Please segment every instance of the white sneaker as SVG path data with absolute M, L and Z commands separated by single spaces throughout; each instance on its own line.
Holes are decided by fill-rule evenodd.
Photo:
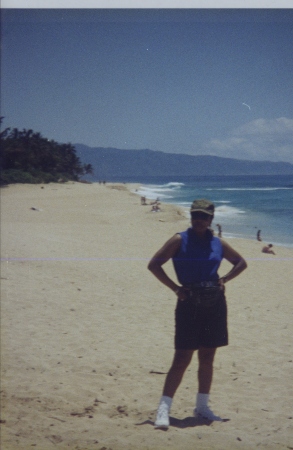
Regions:
M 163 403 L 163 404 L 160 405 L 157 411 L 157 414 L 155 424 L 154 423 L 155 428 L 159 428 L 166 429 L 169 427 L 169 410 L 167 405 Z
M 204 406 L 199 409 L 197 408 L 194 409 L 194 416 L 197 417 L 212 421 L 223 421 L 223 419 L 221 417 L 217 416 L 213 413 L 208 406 Z

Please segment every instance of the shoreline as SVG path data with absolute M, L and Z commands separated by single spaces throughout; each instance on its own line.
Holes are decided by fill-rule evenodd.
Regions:
M 248 261 L 248 269 L 226 286 L 229 317 L 229 345 L 217 351 L 211 399 L 214 412 L 228 418 L 226 423 L 199 424 L 192 416 L 197 386 L 197 360 L 195 356 L 174 399 L 171 414 L 171 425 L 167 433 L 152 429 L 165 375 L 173 358 L 174 314 L 177 297 L 147 270 L 148 260 L 174 234 L 189 227 L 189 221 L 176 206 L 162 203 L 161 213 L 151 213 L 149 205 L 142 206 L 138 195 L 128 191 L 134 184 L 110 183 L 103 186 L 98 184 L 68 183 L 43 185 L 14 185 L 1 189 L 1 410 L 1 446 L 7 450 L 28 450 L 35 446 L 41 450 L 49 450 L 55 446 L 63 450 L 67 448 L 127 450 L 168 449 L 229 450 L 282 450 L 290 446 L 292 441 L 291 381 L 292 361 L 290 356 L 292 300 L 292 249 L 278 247 L 276 256 L 261 253 L 261 242 L 233 238 L 232 246 Z M 224 275 L 230 265 L 224 260 L 218 275 Z M 172 263 L 168 262 L 165 270 L 173 279 L 174 273 Z
M 252 241 L 257 241 L 256 237 L 243 236 L 239 236 L 235 234 L 232 233 L 234 232 L 227 232 L 223 231 L 222 236 L 223 239 L 233 240 L 236 239 L 240 239 Z M 281 247 L 289 249 L 293 249 L 293 244 L 276 242 L 275 240 L 270 241 L 262 240 L 258 242 L 263 242 L 263 246 L 269 244 L 267 243 L 272 243 L 274 247 Z M 177 203 L 167 202 L 161 201 L 159 202 L 165 205 L 174 205 L 176 208 L 180 208 L 188 221 L 189 219 L 189 208 L 185 206 L 185 207 Z M 135 186 L 141 186 L 144 184 L 140 184 L 136 183 Z M 217 236 L 217 232 L 215 229 L 214 231 Z M 136 193 L 134 192 L 130 190 L 130 192 Z M 135 194 L 139 196 L 141 194 Z M 153 199 L 149 199 L 150 202 Z M 131 186 L 131 183 L 128 184 Z M 215 217 L 214 222 L 216 219 Z
M 141 195 L 134 190 L 138 190 L 144 183 L 112 182 L 106 182 L 105 184 L 98 182 L 84 182 L 70 181 L 65 183 L 31 184 L 22 184 L 18 183 L 0 187 L 0 194 L 2 190 L 14 186 L 24 187 L 25 186 L 35 186 L 43 189 L 47 186 L 56 186 L 51 189 L 56 189 L 61 186 L 70 186 L 75 185 L 88 186 L 93 185 L 91 186 L 101 187 L 124 191 L 128 191 L 130 195 L 134 195 L 136 197 L 140 200 Z M 187 225 L 189 222 L 189 214 L 188 207 L 184 207 L 179 204 L 169 202 L 165 202 L 160 200 L 160 204 L 164 205 L 165 210 L 174 211 L 179 215 L 186 219 Z M 266 245 L 271 242 L 264 240 L 258 242 L 256 238 L 239 236 L 223 231 L 222 236 L 223 239 L 232 240 L 232 241 L 236 240 L 253 242 L 257 242 L 262 246 Z M 293 245 L 286 243 L 280 243 L 272 241 L 274 247 L 278 248 L 282 248 L 290 250 L 293 250 Z M 155 200 L 147 197 L 147 201 L 152 202 Z M 151 206 L 151 203 L 148 204 L 144 206 Z M 217 235 L 217 230 L 214 230 L 216 235 Z
M 216 177 L 217 181 L 204 176 L 202 182 L 196 179 L 189 182 L 187 178 L 176 177 L 176 181 L 164 180 L 164 177 L 156 182 L 145 179 L 141 189 L 142 194 L 149 194 L 151 198 L 162 193 L 162 200 L 169 201 L 188 208 L 193 199 L 193 187 L 196 192 L 195 197 L 210 198 L 215 201 L 216 209 L 214 223 L 221 223 L 225 236 L 255 240 L 258 229 L 262 230 L 262 239 L 265 243 L 293 248 L 292 237 L 290 233 L 292 216 L 289 205 L 292 200 L 292 189 L 284 178 L 280 179 L 270 175 L 266 181 L 261 177 L 262 181 L 253 181 L 253 177 L 244 176 L 242 182 L 240 177 L 233 177 L 233 182 L 226 183 L 226 177 Z M 250 191 L 258 190 L 262 191 L 273 190 L 290 189 L 282 194 L 259 192 L 250 205 Z M 279 198 L 279 209 L 283 203 L 285 208 L 274 214 L 268 204 L 269 199 Z M 217 192 L 212 191 L 220 191 L 225 190 L 248 191 L 232 194 Z M 261 198 L 266 205 L 263 210 Z M 284 214 L 287 209 L 288 214 Z
M 90 185 L 113 189 L 115 190 L 128 191 L 129 194 L 134 196 L 140 199 L 141 195 L 134 190 L 138 190 L 144 183 L 112 182 L 106 182 L 104 185 L 103 182 L 73 181 L 63 183 L 33 184 L 22 184 L 18 183 L 0 187 L 0 194 L 2 189 L 10 188 L 8 186 L 37 186 L 43 189 L 46 186 L 58 186 L 51 189 L 55 189 L 59 186 L 83 185 L 88 186 Z M 188 225 L 189 221 L 189 211 L 188 207 L 183 207 L 182 205 L 170 202 L 165 202 L 160 200 L 160 204 L 164 206 L 165 210 L 171 211 L 175 211 L 175 214 L 181 216 L 186 219 Z M 270 242 L 265 240 L 257 241 L 256 238 L 239 236 L 223 231 L 222 238 L 234 241 L 235 240 L 254 242 L 258 242 L 262 246 L 266 245 Z M 293 244 L 283 243 L 285 244 L 272 241 L 274 247 L 278 248 L 282 248 L 290 250 L 293 250 Z M 151 206 L 154 199 L 146 198 L 146 200 L 150 202 L 144 206 Z M 215 235 L 217 235 L 217 231 L 214 228 Z

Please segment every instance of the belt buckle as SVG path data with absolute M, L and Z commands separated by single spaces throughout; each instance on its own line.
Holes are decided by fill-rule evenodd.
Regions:
M 217 282 L 215 281 L 204 281 L 206 282 L 201 282 L 200 285 L 202 287 L 213 287 L 217 285 Z

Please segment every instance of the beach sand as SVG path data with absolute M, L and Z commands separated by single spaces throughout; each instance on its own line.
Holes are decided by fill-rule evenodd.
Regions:
M 1 357 L 2 383 L 1 450 L 32 449 L 126 450 L 252 449 L 293 449 L 292 374 L 292 315 L 293 249 L 274 247 L 276 256 L 261 253 L 263 242 L 229 239 L 229 243 L 244 256 L 248 263 L 248 270 L 227 284 L 226 290 L 229 312 L 229 346 L 217 350 L 210 406 L 214 412 L 229 420 L 225 422 L 206 423 L 194 419 L 192 415 L 197 389 L 197 359 L 195 354 L 174 399 L 171 414 L 171 425 L 168 431 L 154 430 L 153 423 L 164 380 L 173 356 L 175 294 L 159 282 L 147 269 L 148 261 L 159 247 L 176 232 L 186 229 L 190 224 L 180 209 L 173 205 L 161 205 L 162 212 L 150 213 L 151 206 L 140 205 L 140 197 L 130 192 L 134 185 L 66 183 L 41 185 L 12 185 L 1 189 L 1 295 Z M 175 279 L 172 263 L 168 262 L 165 270 Z M 221 276 L 227 272 L 229 265 L 224 262 L 220 271 Z

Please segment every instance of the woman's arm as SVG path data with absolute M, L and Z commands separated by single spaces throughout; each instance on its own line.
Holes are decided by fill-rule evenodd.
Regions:
M 157 251 L 148 264 L 148 268 L 160 282 L 167 286 L 179 296 L 185 299 L 185 295 L 182 287 L 173 282 L 161 266 L 164 264 L 176 254 L 180 247 L 181 243 L 181 237 L 178 233 L 170 239 L 165 243 L 161 249 Z M 179 291 L 182 290 L 182 293 Z
M 220 279 L 224 283 L 231 280 L 237 276 L 244 270 L 247 268 L 247 264 L 244 258 L 236 251 L 225 241 L 221 240 L 223 248 L 223 257 L 230 262 L 233 266 L 231 270 L 224 276 Z

